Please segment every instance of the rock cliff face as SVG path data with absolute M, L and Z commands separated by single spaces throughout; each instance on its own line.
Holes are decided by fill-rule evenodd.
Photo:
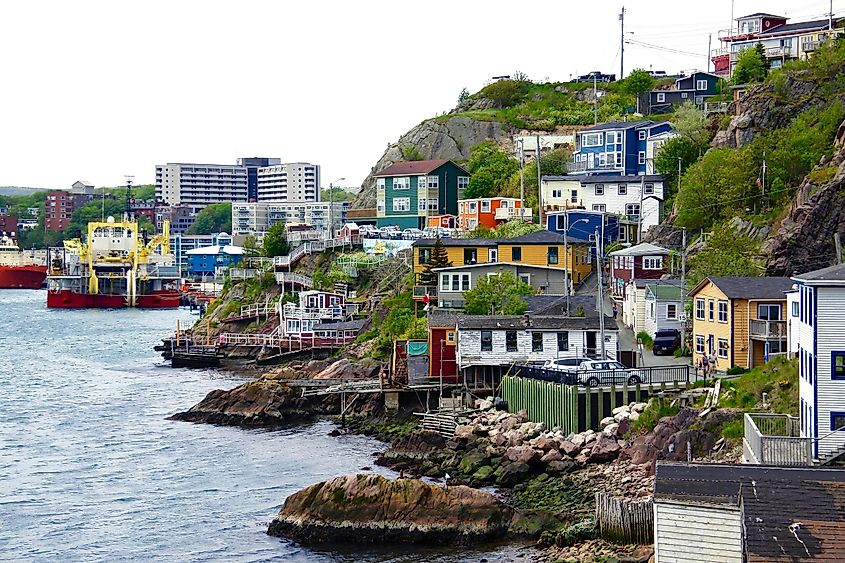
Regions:
M 268 535 L 289 537 L 308 543 L 337 542 L 372 543 L 378 542 L 447 544 L 465 543 L 502 536 L 506 533 L 513 515 L 513 511 L 489 493 L 463 486 L 442 487 L 414 479 L 389 480 L 379 475 L 346 475 L 310 486 L 288 497 L 279 513 L 269 526 Z
M 376 203 L 375 181 L 373 174 L 397 162 L 406 160 L 402 154 L 402 147 L 416 147 L 424 160 L 437 159 L 467 160 L 471 147 L 487 139 L 502 141 L 508 139 L 508 128 L 501 123 L 479 121 L 463 116 L 455 116 L 442 119 L 433 119 L 425 121 L 401 136 L 397 142 L 390 144 L 385 152 L 372 169 L 370 175 L 366 178 L 358 195 L 352 204 L 352 208 L 374 208 Z

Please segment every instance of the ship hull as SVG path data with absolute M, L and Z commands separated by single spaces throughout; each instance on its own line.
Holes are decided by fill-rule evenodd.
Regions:
M 125 308 L 129 306 L 126 297 L 121 295 L 87 294 L 76 293 L 70 290 L 62 290 L 54 291 L 50 290 L 47 296 L 47 308 L 64 308 L 69 309 L 92 308 L 98 309 L 115 308 Z M 180 301 L 180 296 L 178 292 L 170 291 L 164 291 L 136 297 L 136 308 L 153 309 L 167 309 L 178 308 Z
M 25 266 L 7 265 L 0 265 L 0 289 L 40 289 L 44 283 L 47 276 L 47 267 L 34 265 Z

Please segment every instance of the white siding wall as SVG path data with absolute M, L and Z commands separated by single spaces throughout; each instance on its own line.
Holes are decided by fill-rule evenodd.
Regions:
M 619 183 L 604 183 L 604 195 L 596 195 L 595 184 L 585 184 L 579 194 L 583 202 L 585 209 L 589 210 L 593 209 L 593 205 L 606 205 L 606 212 L 626 215 L 626 204 L 639 204 L 641 196 L 641 183 L 638 181 L 626 184 L 626 195 L 619 195 Z M 660 202 L 651 197 L 643 200 L 641 212 L 643 216 L 642 225 L 644 230 L 659 223 Z M 664 192 L 663 182 L 648 182 L 654 186 L 654 193 L 649 195 L 654 195 L 662 200 Z
M 742 562 L 742 535 L 741 512 L 738 508 L 734 510 L 658 502 L 654 504 L 655 518 L 655 563 L 712 563 Z
M 644 300 L 644 312 L 643 329 L 653 338 L 657 330 L 662 329 L 675 329 L 680 330 L 682 324 L 677 320 L 677 316 L 681 311 L 681 301 L 658 301 L 652 298 Z M 669 304 L 675 305 L 676 319 L 669 320 L 667 313 Z M 653 308 L 654 315 L 650 314 Z
M 787 321 L 787 348 L 791 357 L 795 357 L 798 353 L 799 339 L 799 316 L 792 316 L 793 304 L 799 303 L 799 294 L 796 290 L 795 292 L 786 293 L 787 299 L 786 317 Z
M 845 380 L 833 380 L 832 375 L 831 351 L 845 351 L 845 324 L 843 318 L 842 306 L 845 301 L 845 287 L 817 287 L 817 353 L 816 357 L 817 367 L 817 406 L 819 447 L 818 456 L 822 459 L 845 444 L 845 431 L 835 433 L 831 436 L 824 437 L 832 432 L 830 417 L 831 412 L 845 412 Z
M 532 352 L 532 331 L 517 330 L 517 352 L 508 352 L 506 348 L 506 330 L 492 330 L 492 351 L 481 352 L 481 331 L 477 329 L 465 329 L 458 332 L 457 362 L 460 366 L 475 365 L 503 365 L 513 363 L 543 362 L 550 359 L 563 358 L 584 355 L 586 346 L 586 331 L 578 330 L 569 330 L 569 350 L 559 352 L 557 345 L 557 331 L 543 332 L 543 351 Z M 615 331 L 606 331 L 605 351 L 616 358 L 618 338 Z
M 626 289 L 626 300 L 624 303 L 623 322 L 634 331 L 635 334 L 644 329 L 645 325 L 645 288 L 636 288 L 634 284 L 629 284 Z

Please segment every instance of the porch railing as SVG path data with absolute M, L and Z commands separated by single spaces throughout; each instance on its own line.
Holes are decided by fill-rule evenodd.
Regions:
M 750 322 L 750 334 L 752 338 L 777 339 L 786 339 L 787 335 L 786 326 L 786 321 L 753 320 L 753 318 Z
M 756 464 L 787 466 L 797 466 L 810 465 L 812 461 L 812 438 L 800 438 L 800 423 L 797 417 L 783 414 L 745 413 L 744 418 L 743 463 Z

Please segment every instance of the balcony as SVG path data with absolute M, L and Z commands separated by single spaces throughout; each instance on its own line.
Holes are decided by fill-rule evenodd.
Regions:
M 524 208 L 508 207 L 506 208 L 500 207 L 496 209 L 495 216 L 495 220 L 500 221 L 507 221 L 518 218 L 524 219 L 526 218 L 531 219 L 532 215 L 532 208 Z
M 751 338 L 761 340 L 785 340 L 787 336 L 787 332 L 786 321 L 779 321 L 757 320 L 752 319 L 750 322 L 750 329 L 749 333 Z
M 621 170 L 622 166 L 618 166 L 614 163 L 610 164 L 596 164 L 595 161 L 591 167 L 588 161 L 570 161 L 566 163 L 566 168 L 568 173 L 579 173 L 597 171 L 608 171 Z
M 437 285 L 415 285 L 413 288 L 413 300 L 423 300 L 425 295 L 428 295 L 431 300 L 436 299 L 437 293 Z
M 804 466 L 812 464 L 812 438 L 800 438 L 800 423 L 798 418 L 781 414 L 757 414 L 745 413 L 744 418 L 743 463 L 752 464 L 786 466 Z
M 765 49 L 765 58 L 790 58 L 794 56 L 793 51 L 791 47 L 774 47 Z

